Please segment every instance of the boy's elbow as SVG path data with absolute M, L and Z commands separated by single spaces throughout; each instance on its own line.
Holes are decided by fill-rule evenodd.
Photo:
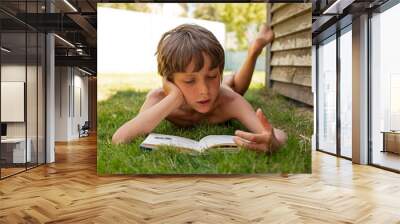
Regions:
M 112 137 L 112 144 L 119 144 L 124 143 L 122 138 L 117 134 L 119 133 L 114 133 L 114 135 Z
M 145 131 L 140 133 L 135 134 L 132 136 L 125 136 L 121 133 L 117 131 L 113 136 L 112 139 L 112 144 L 123 144 L 128 143 L 133 139 L 135 138 L 139 135 L 143 134 L 147 134 L 149 132 Z
M 128 142 L 128 141 L 127 137 L 123 135 L 124 134 L 118 131 L 117 132 L 116 131 L 112 137 L 112 144 L 123 144 Z

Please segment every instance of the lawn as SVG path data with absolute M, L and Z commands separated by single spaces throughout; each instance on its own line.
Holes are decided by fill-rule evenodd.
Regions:
M 139 148 L 140 143 L 144 140 L 144 136 L 136 138 L 131 144 L 117 145 L 111 145 L 111 138 L 116 129 L 128 120 L 132 119 L 138 112 L 151 85 L 148 81 L 143 85 L 137 85 L 142 80 L 149 80 L 148 74 L 137 74 L 135 78 L 135 84 L 130 85 L 128 81 L 119 86 L 118 82 L 112 86 L 111 77 L 99 75 L 99 83 L 103 80 L 107 85 L 99 85 L 99 92 L 107 92 L 106 96 L 98 102 L 98 149 L 97 168 L 99 174 L 237 174 L 260 173 L 311 173 L 311 148 L 310 141 L 313 125 L 312 113 L 309 108 L 302 107 L 264 88 L 262 83 L 263 72 L 254 74 L 252 85 L 244 97 L 256 108 L 261 107 L 273 126 L 285 130 L 288 134 L 288 143 L 278 151 L 272 154 L 263 154 L 241 148 L 238 153 L 231 153 L 219 151 L 196 155 L 181 153 L 170 147 L 165 147 L 161 150 L 146 152 Z M 165 134 L 177 135 L 198 140 L 205 136 L 213 134 L 233 134 L 236 129 L 246 130 L 238 121 L 231 121 L 218 125 L 201 124 L 194 128 L 179 128 L 166 121 L 162 121 L 153 132 Z

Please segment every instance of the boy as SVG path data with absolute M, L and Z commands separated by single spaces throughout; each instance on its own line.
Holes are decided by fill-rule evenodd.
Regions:
M 112 139 L 112 143 L 127 143 L 137 136 L 150 133 L 164 118 L 179 126 L 190 126 L 203 121 L 213 124 L 224 122 L 231 119 L 236 119 L 252 132 L 236 131 L 234 140 L 237 145 L 253 150 L 264 152 L 271 152 L 277 149 L 287 141 L 287 135 L 281 130 L 272 128 L 260 109 L 255 112 L 251 106 L 243 97 L 249 86 L 257 58 L 265 46 L 272 41 L 274 34 L 270 28 L 263 24 L 256 39 L 250 46 L 246 60 L 238 72 L 233 75 L 222 77 L 224 66 L 224 50 L 213 34 L 205 28 L 197 25 L 183 24 L 167 32 L 162 36 L 157 48 L 158 71 L 163 78 L 163 88 L 156 89 L 149 92 L 137 116 L 120 127 L 114 134 Z

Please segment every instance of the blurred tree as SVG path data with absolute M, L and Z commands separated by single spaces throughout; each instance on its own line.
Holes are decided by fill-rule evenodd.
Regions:
M 222 4 L 214 3 L 211 3 L 207 4 L 193 4 L 195 7 L 195 9 L 193 13 L 193 17 L 195 18 L 207 20 L 216 21 L 221 21 L 221 17 L 220 15 L 223 10 L 223 6 Z
M 151 12 L 151 8 L 146 4 L 148 3 L 99 3 L 99 6 L 102 7 L 107 7 L 111 8 L 129 10 L 143 12 Z
M 165 3 L 99 3 L 100 8 L 101 7 L 107 7 L 119 9 L 136 11 L 141 12 L 152 13 L 156 13 L 155 7 L 161 9 L 157 11 L 161 12 L 163 11 L 162 9 Z M 178 4 L 182 9 L 182 13 L 178 16 L 187 17 L 188 17 L 188 13 L 189 9 L 188 3 L 175 3 L 173 4 Z
M 177 3 L 182 7 L 183 11 L 183 13 L 179 16 L 184 17 L 188 17 L 189 8 L 188 3 Z
M 246 34 L 248 27 L 255 24 L 257 27 L 262 24 L 266 22 L 266 3 L 245 3 L 247 4 L 239 3 L 211 3 L 209 4 L 195 4 L 196 8 L 193 13 L 194 18 L 216 21 L 222 22 L 226 24 L 227 32 L 236 32 L 236 37 L 238 41 L 238 46 L 236 50 L 245 50 L 248 46 L 248 42 Z

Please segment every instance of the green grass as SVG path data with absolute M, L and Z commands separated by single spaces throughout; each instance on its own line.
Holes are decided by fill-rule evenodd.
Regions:
M 253 84 L 244 97 L 256 108 L 261 107 L 274 126 L 285 130 L 288 134 L 288 141 L 286 145 L 274 154 L 263 154 L 244 149 L 240 149 L 238 153 L 217 152 L 217 151 L 206 154 L 193 155 L 185 153 L 181 153 L 170 147 L 166 147 L 161 150 L 146 152 L 139 148 L 140 143 L 144 140 L 144 136 L 136 138 L 132 143 L 123 145 L 111 145 L 111 138 L 116 129 L 137 114 L 148 90 L 140 90 L 128 89 L 117 92 L 106 99 L 98 102 L 98 149 L 97 168 L 99 174 L 237 174 L 260 173 L 311 173 L 311 150 L 310 139 L 312 132 L 312 111 L 299 107 L 292 102 L 267 90 L 260 84 Z M 166 121 L 162 121 L 153 132 L 176 135 L 198 140 L 205 136 L 213 134 L 233 134 L 236 129 L 246 130 L 238 121 L 229 121 L 223 124 L 215 125 L 201 124 L 193 128 L 179 128 Z

